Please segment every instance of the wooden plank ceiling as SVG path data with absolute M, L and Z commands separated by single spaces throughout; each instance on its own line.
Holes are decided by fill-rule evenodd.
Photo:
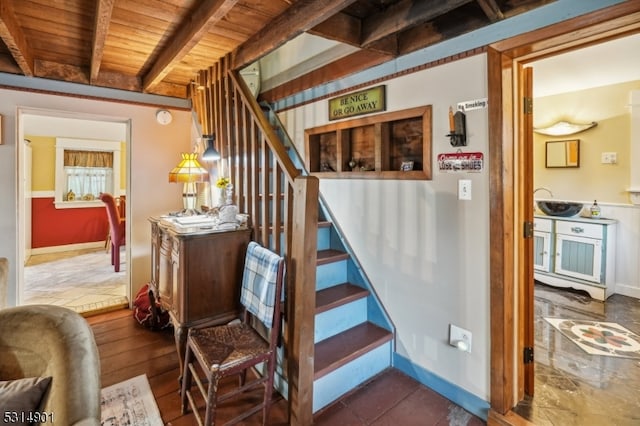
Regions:
M 357 52 L 339 62 L 341 73 L 347 74 L 439 42 L 552 2 L 552 0 L 158 0 L 1 0 L 0 5 L 0 72 L 183 98 L 187 97 L 187 88 L 199 70 L 205 69 L 228 54 L 232 54 L 232 67 L 238 69 L 250 64 L 300 34 L 306 32 L 358 47 Z M 336 73 L 319 73 L 327 80 L 336 77 Z M 325 64 L 326 69 L 335 69 L 336 64 Z M 318 77 L 309 80 L 318 85 Z

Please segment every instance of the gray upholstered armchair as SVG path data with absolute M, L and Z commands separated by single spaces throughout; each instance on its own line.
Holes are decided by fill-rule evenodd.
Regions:
M 83 317 L 72 311 L 63 307 L 43 305 L 30 305 L 0 310 L 0 381 L 15 383 L 16 379 L 35 377 L 52 377 L 38 411 L 46 414 L 47 422 L 58 425 L 100 425 L 100 361 L 92 330 Z

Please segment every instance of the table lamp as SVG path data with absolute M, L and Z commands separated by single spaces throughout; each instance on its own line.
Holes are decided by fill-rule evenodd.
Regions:
M 197 160 L 197 153 L 182 153 L 182 160 L 169 174 L 169 182 L 178 183 L 183 183 L 183 198 L 184 208 L 183 215 L 194 215 L 199 214 L 195 207 L 197 196 L 197 192 L 196 183 L 201 183 L 208 182 L 209 176 L 207 170 L 202 167 Z

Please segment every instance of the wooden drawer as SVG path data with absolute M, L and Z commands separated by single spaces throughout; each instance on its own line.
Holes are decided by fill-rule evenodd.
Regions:
M 593 224 L 581 222 L 565 221 L 558 220 L 556 223 L 556 233 L 590 238 L 601 239 L 603 238 L 603 226 L 598 224 Z
M 537 218 L 534 218 L 534 229 L 535 231 L 544 232 L 552 232 L 552 222 L 554 222 L 550 219 L 546 219 L 540 218 L 535 217 Z

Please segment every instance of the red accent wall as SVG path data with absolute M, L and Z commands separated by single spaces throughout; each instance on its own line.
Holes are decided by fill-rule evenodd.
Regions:
M 32 248 L 48 247 L 89 242 L 105 241 L 108 231 L 108 223 L 105 207 L 66 209 L 55 209 L 54 198 L 32 198 Z

